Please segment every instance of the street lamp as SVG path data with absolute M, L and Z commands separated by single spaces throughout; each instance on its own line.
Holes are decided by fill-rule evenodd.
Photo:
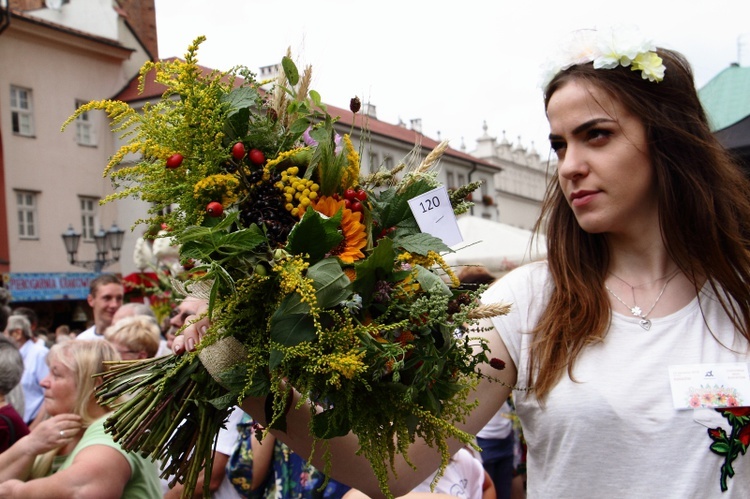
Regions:
M 76 260 L 76 256 L 81 237 L 80 233 L 75 232 L 71 224 L 66 231 L 62 234 L 62 238 L 69 257 L 70 264 L 82 267 L 93 271 L 97 273 L 101 272 L 103 268 L 119 260 L 124 234 L 124 230 L 120 229 L 114 222 L 109 230 L 105 231 L 102 226 L 93 236 L 96 248 L 96 259 L 85 261 Z M 110 249 L 112 253 L 112 258 L 108 258 L 108 253 Z

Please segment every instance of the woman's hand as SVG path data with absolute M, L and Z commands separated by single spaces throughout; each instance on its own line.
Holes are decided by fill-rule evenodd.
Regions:
M 26 438 L 25 451 L 36 456 L 47 452 L 53 449 L 66 445 L 79 435 L 82 430 L 82 420 L 80 416 L 73 414 L 67 413 L 51 417 L 41 422 Z
M 186 326 L 180 334 L 176 337 L 171 347 L 175 355 L 180 355 L 186 352 L 193 351 L 205 335 L 210 323 L 207 314 L 208 306 L 205 302 L 198 309 L 195 315 L 188 316 L 185 321 Z

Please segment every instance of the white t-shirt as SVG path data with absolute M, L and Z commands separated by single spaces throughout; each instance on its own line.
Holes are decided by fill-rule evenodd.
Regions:
M 444 493 L 462 499 L 481 499 L 484 480 L 484 469 L 480 461 L 468 449 L 462 448 L 452 457 L 445 471 L 444 475 L 440 478 L 435 487 L 434 493 Z M 435 475 L 434 472 L 411 492 L 430 492 L 430 485 Z
M 578 358 L 573 372 L 575 383 L 565 374 L 548 396 L 542 409 L 532 393 L 515 390 L 514 399 L 527 444 L 528 498 L 586 498 L 649 497 L 747 499 L 750 495 L 750 455 L 740 455 L 733 463 L 735 474 L 728 482 L 728 492 L 720 491 L 720 470 L 725 458 L 712 452 L 708 428 L 730 428 L 726 419 L 714 410 L 678 410 L 673 407 L 668 369 L 670 365 L 749 362 L 750 356 L 748 342 L 737 333 L 707 285 L 701 295 L 680 311 L 665 317 L 651 319 L 652 327 L 648 332 L 640 327 L 636 318 L 613 312 L 611 325 L 603 342 L 588 346 Z M 511 302 L 511 314 L 492 320 L 518 369 L 517 387 L 528 387 L 527 367 L 530 333 L 546 303 L 550 287 L 547 262 L 537 262 L 522 267 L 508 274 L 485 293 L 483 303 Z M 716 339 L 706 328 L 704 315 Z M 717 339 L 734 350 L 722 347 Z
M 493 417 L 476 435 L 477 437 L 487 439 L 504 439 L 509 436 L 513 428 L 513 423 L 509 416 L 512 411 L 512 407 L 506 401 Z
M 94 340 L 101 340 L 105 339 L 103 335 L 97 334 L 95 325 L 87 329 L 82 332 L 76 336 L 76 339 Z
M 237 406 L 230 415 L 225 423 L 225 428 L 220 429 L 214 451 L 231 457 L 238 442 L 239 434 L 237 427 L 244 413 L 245 412 Z M 220 487 L 212 493 L 212 499 L 238 499 L 242 497 L 237 491 L 225 473 Z

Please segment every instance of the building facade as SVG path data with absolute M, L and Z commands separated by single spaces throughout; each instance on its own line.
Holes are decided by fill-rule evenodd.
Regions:
M 477 141 L 476 149 L 471 154 L 501 168 L 501 172 L 497 173 L 494 178 L 495 196 L 498 201 L 499 221 L 506 224 L 525 229 L 532 229 L 540 215 L 541 205 L 548 182 L 555 173 L 556 159 L 542 160 L 536 151 L 522 146 L 520 140 L 514 145 L 507 140 L 504 132 L 500 141 L 488 134 L 488 128 L 486 122 L 483 126 L 484 133 Z
M 128 19 L 128 13 L 116 2 L 96 0 L 11 0 L 2 13 L 3 19 L 0 37 L 0 146 L 0 271 L 13 296 L 12 306 L 30 305 L 40 313 L 40 324 L 47 328 L 78 310 L 79 328 L 90 318 L 85 300 L 92 271 L 69 263 L 61 235 L 71 225 L 81 236 L 77 259 L 95 259 L 94 236 L 100 228 L 109 229 L 113 223 L 126 228 L 130 223 L 115 204 L 100 206 L 98 201 L 112 191 L 109 180 L 102 177 L 102 170 L 114 148 L 114 139 L 108 131 L 107 117 L 101 113 L 85 114 L 61 132 L 61 126 L 80 104 L 93 100 L 110 98 L 121 91 L 157 49 L 153 0 L 126 2 L 133 12 L 137 11 L 143 26 L 150 10 L 154 27 L 153 36 L 144 36 Z M 120 273 L 121 267 L 116 263 L 105 270 Z
M 125 231 L 120 260 L 103 270 L 127 276 L 141 271 L 133 256 L 136 242 L 146 228 L 134 226 L 136 221 L 146 216 L 148 206 L 132 198 L 102 205 L 98 202 L 112 192 L 110 180 L 101 176 L 105 165 L 121 144 L 110 130 L 107 116 L 100 112 L 86 113 L 61 132 L 60 127 L 81 103 L 112 98 L 128 101 L 134 108 L 161 97 L 163 87 L 148 83 L 143 94 L 137 91 L 139 70 L 146 61 L 158 58 L 154 0 L 12 0 L 0 19 L 0 65 L 11 69 L 0 72 L 0 272 L 13 296 L 12 306 L 28 305 L 40 312 L 42 326 L 51 328 L 63 322 L 83 328 L 92 315 L 85 301 L 89 281 L 94 275 L 89 269 L 70 263 L 60 235 L 70 227 L 82 236 L 76 259 L 89 261 L 95 258 L 94 235 L 115 224 Z M 543 189 L 537 185 L 543 171 L 530 155 L 484 137 L 474 153 L 448 148 L 439 163 L 439 180 L 450 189 L 480 179 L 483 185 L 472 195 L 472 215 L 526 228 L 536 216 Z M 372 105 L 354 115 L 349 109 L 327 105 L 331 115 L 338 116 L 339 133 L 352 133 L 353 142 L 362 152 L 362 173 L 392 168 L 408 155 L 423 158 L 440 142 L 422 134 L 419 119 L 409 125 L 380 122 Z M 261 73 L 274 67 L 261 68 Z

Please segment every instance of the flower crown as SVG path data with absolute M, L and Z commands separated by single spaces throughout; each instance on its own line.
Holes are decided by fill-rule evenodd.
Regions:
M 567 43 L 563 43 L 558 53 L 543 66 L 541 84 L 541 88 L 546 88 L 556 74 L 575 65 L 586 64 L 592 62 L 595 69 L 612 69 L 618 66 L 629 67 L 634 71 L 641 71 L 641 77 L 655 83 L 663 80 L 666 69 L 661 58 L 656 54 L 656 47 L 652 41 L 643 37 L 635 28 L 608 30 L 609 31 L 583 30 L 574 32 L 571 38 Z

